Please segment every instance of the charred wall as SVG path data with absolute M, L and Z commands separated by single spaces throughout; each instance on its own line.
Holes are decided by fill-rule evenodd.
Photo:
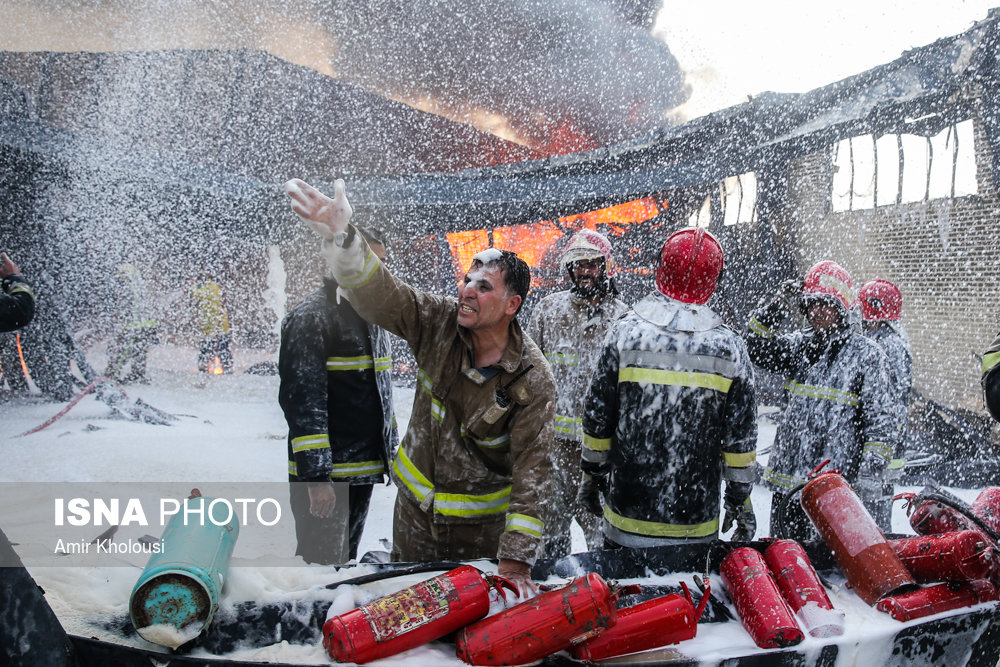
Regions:
M 931 199 L 921 202 L 849 211 L 832 211 L 830 201 L 832 174 L 832 150 L 828 148 L 796 159 L 787 166 L 791 197 L 780 221 L 784 242 L 794 250 L 793 256 L 799 274 L 821 259 L 833 259 L 849 270 L 857 286 L 877 276 L 898 284 L 904 296 L 902 324 L 911 337 L 914 366 L 914 386 L 925 395 L 943 403 L 983 412 L 980 384 L 980 356 L 1000 328 L 1000 302 L 997 297 L 997 286 L 1000 282 L 1000 247 L 996 242 L 997 217 L 1000 212 L 1000 199 L 992 175 L 993 158 L 980 112 L 974 118 L 978 194 L 969 196 Z

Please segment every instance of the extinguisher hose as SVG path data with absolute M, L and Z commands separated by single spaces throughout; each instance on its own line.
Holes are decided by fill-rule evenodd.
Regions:
M 945 505 L 959 513 L 971 522 L 994 541 L 994 546 L 1000 546 L 1000 535 L 977 516 L 968 508 L 948 497 L 943 495 L 930 492 L 918 494 L 914 500 L 930 500 Z
M 784 540 L 787 536 L 785 521 L 787 507 L 793 496 L 804 488 L 807 483 L 801 483 L 795 487 L 781 498 L 776 510 L 775 517 L 775 526 L 771 528 L 774 536 Z

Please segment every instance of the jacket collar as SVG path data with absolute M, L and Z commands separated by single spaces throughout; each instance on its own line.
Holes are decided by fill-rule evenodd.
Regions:
M 693 332 L 710 330 L 722 324 L 721 318 L 711 309 L 704 305 L 685 303 L 668 297 L 657 291 L 653 291 L 634 305 L 633 310 L 640 317 L 655 325 L 672 330 Z
M 507 345 L 500 360 L 494 365 L 499 366 L 508 373 L 514 373 L 519 367 L 522 361 L 523 341 L 524 334 L 516 317 L 510 324 L 508 331 L 508 340 Z M 463 360 L 463 369 L 471 367 L 472 349 L 472 340 L 468 330 L 462 326 L 458 326 L 459 336 L 468 349 L 468 353 Z

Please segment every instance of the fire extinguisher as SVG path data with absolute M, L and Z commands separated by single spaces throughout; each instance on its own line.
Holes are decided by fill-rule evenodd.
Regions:
M 569 652 L 574 658 L 586 662 L 597 661 L 676 643 L 695 637 L 698 623 L 710 596 L 710 587 L 706 586 L 701 600 L 696 610 L 689 590 L 685 583 L 681 582 L 684 595 L 673 594 L 648 600 L 631 607 L 618 610 L 616 624 L 595 637 L 570 647 Z
M 1000 487 L 985 487 L 980 493 L 970 507 L 971 512 L 996 534 L 1000 534 Z
M 490 590 L 495 589 L 501 594 L 504 587 L 517 593 L 516 585 L 503 578 L 486 574 L 471 566 L 463 565 L 445 573 L 373 601 L 358 608 L 327 620 L 323 627 L 323 643 L 332 659 L 339 662 L 363 663 L 390 656 L 439 638 L 485 616 L 490 609 Z
M 834 608 L 818 575 L 812 565 L 802 545 L 795 540 L 776 540 L 764 552 L 764 559 L 774 577 L 780 591 L 792 610 L 812 637 L 828 637 L 842 635 L 844 630 L 844 612 Z
M 618 588 L 608 585 L 598 574 L 590 573 L 556 589 L 550 590 L 511 608 L 462 628 L 456 635 L 457 656 L 471 665 L 520 665 L 536 661 L 587 639 L 614 625 L 617 619 L 616 600 L 622 596 L 639 592 L 640 588 L 634 585 Z
M 752 547 L 740 547 L 730 552 L 723 560 L 720 566 L 720 573 L 723 583 L 735 606 L 742 623 L 758 646 L 762 648 L 775 648 L 793 646 L 801 642 L 805 637 L 796 622 L 789 604 L 782 595 L 762 555 Z
M 983 602 L 998 600 L 997 588 L 990 582 L 983 579 L 969 582 L 946 582 L 898 595 L 886 597 L 879 602 L 876 608 L 891 615 L 895 620 L 906 621 L 945 611 L 967 607 Z
M 942 489 L 929 485 L 918 494 L 903 494 L 899 496 L 907 499 L 907 509 L 910 524 L 916 534 L 926 535 L 978 529 L 965 513 L 969 509 L 962 500 Z
M 969 581 L 988 578 L 995 564 L 995 552 L 988 540 L 980 531 L 967 530 L 934 535 L 918 536 L 891 540 L 890 545 L 917 582 L 922 583 L 930 583 L 946 581 Z
M 803 486 L 800 502 L 804 510 L 831 551 L 858 596 L 868 605 L 873 605 L 884 596 L 902 592 L 914 587 L 916 583 L 851 487 L 837 471 L 826 471 L 816 475 Z

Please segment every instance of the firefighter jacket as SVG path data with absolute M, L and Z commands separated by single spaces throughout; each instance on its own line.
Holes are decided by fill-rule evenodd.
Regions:
M 567 289 L 547 296 L 534 308 L 527 332 L 543 352 L 551 366 L 558 396 L 555 415 L 555 437 L 581 444 L 583 435 L 582 424 L 584 401 L 601 348 L 601 344 L 612 323 L 628 311 L 628 306 L 611 294 L 605 295 L 595 308 L 588 300 Z
M 715 539 L 719 529 L 721 480 L 741 483 L 747 494 L 756 476 L 756 403 L 752 367 L 743 340 L 708 307 L 684 303 L 654 292 L 635 304 L 633 311 L 616 322 L 607 336 L 587 395 L 583 423 L 582 466 L 585 472 L 607 483 L 604 523 L 605 536 L 624 546 L 645 547 L 691 539 Z
M 324 479 L 358 484 L 382 482 L 398 443 L 391 387 L 392 362 L 388 334 L 382 329 L 363 320 L 345 299 L 338 299 L 337 282 L 325 278 L 323 286 L 290 311 L 282 323 L 278 365 L 280 381 L 279 400 L 289 428 L 288 447 L 290 480 L 318 481 Z
M 1000 421 L 1000 334 L 998 334 L 983 356 L 981 383 L 984 391 L 984 401 L 993 418 Z
M 825 460 L 830 459 L 827 469 L 839 469 L 847 481 L 853 484 L 859 475 L 883 477 L 895 450 L 899 435 L 889 381 L 886 357 L 878 345 L 850 327 L 842 326 L 825 336 L 809 328 L 791 333 L 779 333 L 775 330 L 788 316 L 788 306 L 779 299 L 751 313 L 747 345 L 751 360 L 760 367 L 782 377 L 787 394 L 787 405 L 776 433 L 774 447 L 763 473 L 765 482 L 774 490 L 786 493 L 806 480 L 809 472 Z
M 910 395 L 912 387 L 912 359 L 908 337 L 898 324 L 887 322 L 882 322 L 874 329 L 866 333 L 866 337 L 878 343 L 887 357 L 887 367 L 891 399 L 899 435 L 897 439 L 893 458 L 887 466 L 886 475 L 887 479 L 895 479 L 901 476 L 905 462 L 905 447 L 908 431 Z
M 457 300 L 416 290 L 394 277 L 371 251 L 353 226 L 344 240 L 324 243 L 324 255 L 358 313 L 407 341 L 419 366 L 417 387 L 408 427 L 390 472 L 399 489 L 432 515 L 434 523 L 502 524 L 497 557 L 534 563 L 544 531 L 546 484 L 550 477 L 555 393 L 551 372 L 540 351 L 515 321 L 511 322 L 507 349 L 498 363 L 483 369 L 472 368 L 472 342 L 467 330 L 457 324 Z
M 5 277 L 2 281 L 2 293 L 0 293 L 0 332 L 12 331 L 24 327 L 32 320 L 35 310 L 35 298 L 33 290 L 21 274 L 12 274 Z

